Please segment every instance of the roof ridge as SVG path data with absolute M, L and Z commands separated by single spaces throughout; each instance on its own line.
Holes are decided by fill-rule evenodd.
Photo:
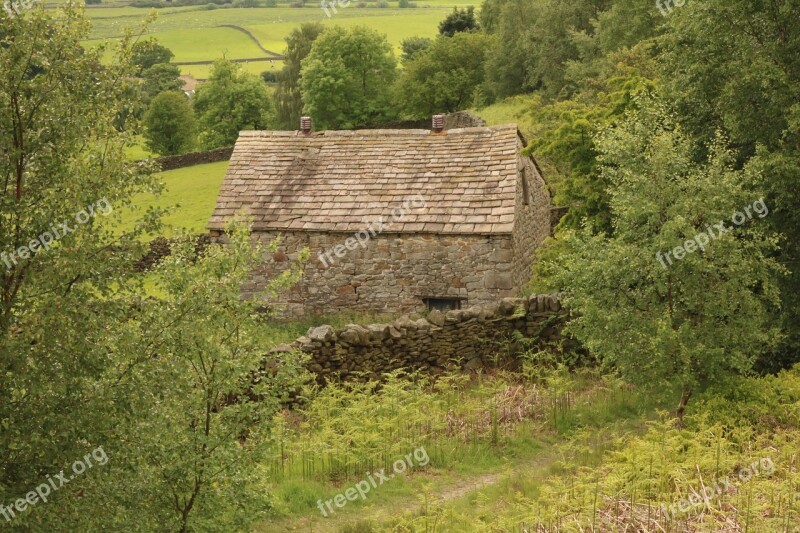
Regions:
M 342 137 L 349 137 L 404 136 L 413 137 L 434 135 L 445 137 L 454 135 L 469 134 L 497 133 L 512 130 L 517 131 L 519 126 L 515 123 L 501 125 L 458 128 L 446 130 L 440 134 L 427 129 L 370 129 L 348 130 L 325 130 L 313 132 L 309 135 L 303 135 L 299 131 L 279 130 L 244 130 L 239 133 L 240 137 L 258 138 L 271 137 L 290 137 L 313 138 Z

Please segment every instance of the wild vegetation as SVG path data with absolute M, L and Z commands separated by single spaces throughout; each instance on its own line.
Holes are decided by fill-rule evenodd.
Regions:
M 663 16 L 657 5 L 631 1 L 486 0 L 480 8 L 398 14 L 386 36 L 367 25 L 395 13 L 361 15 L 355 6 L 340 10 L 335 21 L 297 26 L 311 10 L 285 7 L 211 9 L 189 6 L 161 9 L 157 42 L 122 29 L 120 22 L 138 21 L 141 11 L 132 7 L 91 8 L 73 5 L 0 14 L 0 522 L 11 531 L 426 531 L 796 531 L 800 523 L 800 385 L 797 257 L 800 81 L 799 0 L 687 2 Z M 307 256 L 290 263 L 257 302 L 239 298 L 251 270 L 276 245 L 255 246 L 243 217 L 230 225 L 228 246 L 211 245 L 199 254 L 185 231 L 204 230 L 226 162 L 157 174 L 153 164 L 130 157 L 143 135 L 151 149 L 163 153 L 230 145 L 241 128 L 295 128 L 300 114 L 310 113 L 320 127 L 371 126 L 470 106 L 493 122 L 518 121 L 559 205 L 569 208 L 532 272 L 531 289 L 559 290 L 574 315 L 566 331 L 579 343 L 573 352 L 525 349 L 516 368 L 430 377 L 410 369 L 370 381 L 316 385 L 299 353 L 270 351 L 324 318 L 282 323 L 257 308 L 297 280 Z M 273 87 L 247 69 L 220 59 L 192 100 L 179 92 L 176 59 L 193 58 L 188 18 L 194 16 L 209 49 L 218 35 L 244 35 L 216 23 L 281 10 L 299 18 L 247 27 L 271 51 L 287 36 L 286 59 Z M 417 464 L 343 506 L 326 503 L 411 453 Z M 177 237 L 173 254 L 144 275 L 133 268 L 153 235 Z M 74 465 L 100 447 L 109 460 L 79 474 Z M 70 478 L 45 500 L 35 490 L 60 478 Z M 324 317 L 329 322 L 368 321 L 371 317 Z M 97 37 L 116 38 L 97 47 Z

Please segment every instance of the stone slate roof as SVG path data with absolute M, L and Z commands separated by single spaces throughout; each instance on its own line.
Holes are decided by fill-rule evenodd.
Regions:
M 327 131 L 305 135 L 300 132 L 245 131 L 240 134 L 209 225 L 210 230 L 221 230 L 233 215 L 244 209 L 254 217 L 254 230 L 296 230 L 357 232 L 381 217 L 386 221 L 392 210 L 420 193 L 427 204 L 423 207 L 406 209 L 403 218 L 385 228 L 386 233 L 505 234 L 512 232 L 518 167 L 518 153 L 524 143 L 515 125 L 504 126 L 455 129 L 436 134 L 426 130 L 383 130 Z

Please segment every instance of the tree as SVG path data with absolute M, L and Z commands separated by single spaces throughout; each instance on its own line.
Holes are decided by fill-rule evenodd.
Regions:
M 407 64 L 416 58 L 430 47 L 433 42 L 433 40 L 429 38 L 416 36 L 405 39 L 401 42 L 401 47 L 403 52 L 401 57 L 403 64 Z
M 114 337 L 115 347 L 140 354 L 135 365 L 117 387 L 113 406 L 125 406 L 116 413 L 128 442 L 125 466 L 138 474 L 128 482 L 140 501 L 152 501 L 144 505 L 118 501 L 134 515 L 137 508 L 147 509 L 151 526 L 142 530 L 188 531 L 245 531 L 264 518 L 270 502 L 258 474 L 259 460 L 263 460 L 270 428 L 269 423 L 307 375 L 297 354 L 266 354 L 270 345 L 270 330 L 264 316 L 254 312 L 263 299 L 241 299 L 241 289 L 266 254 L 277 251 L 277 240 L 268 246 L 252 245 L 248 221 L 239 220 L 226 227 L 227 246 L 213 245 L 197 258 L 194 239 L 183 239 L 151 274 L 164 296 L 134 317 L 135 324 Z M 302 272 L 297 262 L 271 283 L 266 293 L 283 290 L 298 280 Z
M 593 63 L 600 49 L 599 44 L 594 42 L 597 18 L 612 4 L 611 0 L 578 0 L 571 2 L 556 0 L 507 0 L 502 6 L 494 32 L 498 37 L 487 64 L 488 74 L 497 96 L 504 97 L 532 90 L 542 91 L 543 96 L 551 98 L 569 97 L 576 88 L 565 75 L 571 62 Z
M 474 103 L 476 90 L 484 82 L 484 55 L 491 42 L 491 38 L 481 33 L 459 33 L 450 38 L 439 37 L 430 48 L 405 67 L 398 81 L 396 92 L 396 100 L 407 114 L 414 117 L 426 117 L 438 113 L 459 111 L 470 107 Z
M 484 0 L 481 7 L 480 14 L 480 24 L 483 31 L 490 34 L 494 33 L 498 26 L 502 10 L 507 1 L 508 0 Z
M 314 118 L 320 128 L 345 128 L 364 127 L 391 119 L 394 115 L 391 104 L 391 88 L 396 76 L 396 61 L 386 37 L 369 28 L 358 26 L 349 31 L 339 27 L 331 28 L 316 39 L 308 56 L 302 61 L 301 80 L 301 92 L 305 105 L 304 110 Z
M 174 56 L 173 52 L 168 48 L 162 45 L 154 38 L 148 39 L 136 42 L 132 47 L 131 60 L 133 64 L 139 67 L 139 74 L 157 64 L 165 63 L 169 63 Z
M 617 127 L 606 131 L 598 141 L 602 171 L 611 188 L 611 208 L 615 230 L 613 238 L 583 230 L 566 232 L 557 243 L 561 253 L 555 258 L 545 258 L 539 263 L 540 284 L 564 291 L 566 304 L 575 315 L 567 329 L 610 368 L 615 369 L 629 382 L 656 391 L 680 390 L 677 413 L 680 420 L 691 395 L 708 387 L 723 384 L 732 376 L 749 372 L 757 355 L 776 341 L 776 328 L 770 325 L 769 308 L 779 302 L 774 277 L 778 265 L 769 257 L 778 241 L 766 234 L 766 226 L 757 219 L 767 214 L 756 203 L 760 196 L 747 186 L 757 181 L 752 171 L 736 171 L 731 168 L 732 158 L 719 138 L 707 163 L 695 164 L 691 158 L 691 143 L 660 106 L 646 102 Z M 734 213 L 750 210 L 752 217 L 738 228 Z M 718 234 L 721 220 L 732 230 Z M 683 254 L 676 251 L 678 246 L 685 247 Z
M 145 253 L 139 237 L 159 229 L 158 210 L 151 209 L 138 221 L 135 211 L 140 195 L 161 189 L 149 163 L 129 161 L 125 153 L 133 134 L 116 129 L 119 111 L 129 105 L 121 79 L 130 79 L 137 68 L 128 62 L 131 37 L 121 38 L 118 57 L 107 57 L 103 47 L 84 48 L 91 27 L 83 9 L 71 2 L 51 10 L 36 9 L 4 22 L 0 43 L 0 323 L 0 502 L 16 502 L 64 470 L 70 487 L 49 494 L 50 502 L 14 516 L 12 528 L 26 531 L 246 531 L 267 505 L 262 491 L 253 487 L 255 461 L 264 448 L 270 418 L 304 375 L 294 354 L 267 355 L 266 323 L 253 309 L 262 302 L 240 299 L 241 285 L 270 247 L 253 246 L 245 224 L 232 224 L 225 233 L 229 246 L 212 246 L 198 258 L 193 239 L 182 239 L 171 258 L 151 272 L 163 294 L 158 298 L 147 296 L 142 277 L 132 266 Z M 71 477 L 70 464 L 101 448 L 105 461 Z M 133 231 L 124 231 L 109 224 L 126 207 L 133 211 Z M 277 289 L 292 284 L 301 273 L 294 263 L 271 287 Z
M 177 66 L 166 63 L 158 63 L 147 69 L 142 72 L 141 77 L 143 80 L 142 91 L 143 89 L 145 103 L 147 103 L 161 93 L 168 91 L 180 91 L 183 85 L 183 81 L 179 78 L 180 74 L 180 70 Z
M 125 361 L 108 350 L 107 338 L 131 312 L 130 293 L 142 285 L 133 276 L 132 264 L 144 252 L 138 238 L 146 229 L 156 229 L 151 216 L 135 222 L 135 230 L 116 235 L 105 221 L 131 202 L 135 194 L 159 189 L 150 165 L 127 160 L 124 149 L 132 143 L 132 134 L 117 129 L 118 115 L 127 104 L 121 80 L 132 77 L 135 69 L 124 58 L 129 54 L 131 38 L 125 35 L 119 42 L 119 55 L 106 54 L 106 47 L 84 47 L 90 36 L 90 23 L 80 5 L 68 2 L 50 10 L 36 9 L 14 18 L 4 18 L 0 38 L 0 355 L 0 501 L 13 501 L 42 483 L 45 473 L 56 473 L 97 446 L 112 447 L 115 422 L 107 415 L 108 397 L 99 385 L 105 372 Z M 104 475 L 101 467 L 76 478 L 59 496 L 57 505 L 39 505 L 35 512 L 16 517 L 11 527 L 30 531 L 103 530 L 91 525 L 103 508 L 93 497 L 104 493 L 95 489 Z M 84 521 L 81 527 L 70 528 L 61 521 L 79 515 Z
M 188 152 L 194 143 L 196 125 L 193 111 L 187 99 L 182 93 L 169 91 L 159 94 L 151 103 L 144 117 L 145 136 L 148 149 L 162 155 L 176 155 Z
M 581 88 L 572 99 L 548 102 L 540 97 L 535 98 L 530 111 L 532 126 L 527 132 L 532 140 L 524 153 L 537 157 L 554 192 L 554 204 L 570 208 L 559 224 L 558 231 L 568 228 L 576 230 L 586 226 L 593 232 L 614 233 L 609 204 L 611 195 L 610 185 L 600 172 L 597 157 L 596 134 L 617 121 L 643 96 L 657 93 L 658 85 L 653 79 L 655 68 L 639 49 L 613 52 L 593 66 L 601 71 L 580 81 Z
M 768 200 L 773 209 L 769 220 L 775 232 L 787 235 L 779 254 L 781 263 L 789 265 L 792 272 L 782 280 L 783 303 L 778 317 L 788 334 L 786 341 L 779 351 L 767 358 L 763 367 L 774 370 L 800 360 L 800 267 L 800 191 L 800 98 L 800 24 L 796 14 L 800 11 L 800 0 L 779 0 L 774 2 L 728 1 L 714 0 L 685 6 L 668 16 L 669 30 L 658 41 L 666 94 L 695 141 L 695 158 L 705 157 L 707 145 L 718 130 L 725 131 L 735 152 L 738 166 L 751 165 L 761 168 Z M 724 32 L 709 31 L 709 28 L 727 28 Z
M 459 32 L 477 31 L 480 27 L 474 12 L 474 6 L 469 6 L 464 9 L 454 8 L 453 12 L 446 17 L 439 25 L 439 32 L 441 36 L 451 37 Z
M 273 125 L 272 105 L 266 85 L 259 77 L 242 72 L 239 66 L 226 60 L 218 60 L 214 64 L 208 81 L 197 88 L 194 106 L 200 129 L 200 141 L 203 149 L 211 149 L 224 146 L 233 146 L 241 130 L 268 129 Z
M 302 23 L 299 28 L 294 29 L 286 39 L 287 44 L 286 57 L 283 68 L 280 72 L 278 78 L 278 85 L 275 92 L 275 99 L 277 119 L 279 126 L 285 129 L 294 130 L 298 128 L 300 117 L 303 111 L 303 103 L 300 84 L 301 63 L 310 52 L 314 41 L 324 32 L 324 26 L 320 23 Z

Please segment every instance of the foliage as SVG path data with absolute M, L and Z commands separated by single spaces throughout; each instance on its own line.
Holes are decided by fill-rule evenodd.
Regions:
M 171 531 L 220 530 L 242 529 L 259 517 L 265 507 L 266 495 L 251 494 L 257 461 L 263 451 L 264 426 L 304 376 L 300 358 L 292 354 L 265 357 L 269 339 L 265 319 L 253 311 L 260 301 L 241 299 L 241 288 L 265 253 L 277 249 L 277 240 L 266 249 L 252 245 L 248 226 L 240 222 L 227 227 L 228 246 L 213 245 L 196 259 L 193 240 L 187 238 L 153 272 L 163 298 L 146 308 L 129 324 L 120 328 L 113 343 L 115 348 L 138 356 L 109 376 L 116 383 L 114 393 L 120 432 L 127 436 L 124 451 L 125 466 L 137 472 L 136 478 L 127 480 L 133 491 L 140 494 L 151 521 Z M 301 270 L 294 265 L 269 284 L 265 296 L 290 285 L 299 278 Z M 137 512 L 137 506 L 120 501 L 131 515 Z M 230 511 L 231 503 L 236 501 L 235 512 Z M 169 382 L 169 387 L 154 386 Z
M 415 59 L 421 54 L 430 48 L 433 42 L 433 40 L 429 38 L 416 36 L 405 39 L 401 42 L 402 54 L 401 59 L 404 65 L 405 65 Z
M 180 91 L 183 86 L 183 82 L 180 78 L 180 70 L 177 66 L 166 63 L 158 63 L 140 73 L 143 80 L 142 88 L 144 103 L 148 103 L 159 94 L 168 91 Z
M 278 77 L 278 85 L 275 92 L 275 103 L 279 127 L 290 130 L 298 130 L 300 117 L 303 111 L 303 102 L 300 85 L 301 64 L 311 51 L 313 42 L 323 33 L 325 27 L 320 23 L 303 23 L 286 38 L 287 48 L 285 54 L 284 66 Z
M 788 342 L 770 358 L 789 363 L 796 360 L 800 351 L 800 261 L 800 198 L 797 185 L 800 174 L 800 56 L 795 52 L 800 46 L 800 22 L 795 15 L 800 9 L 799 0 L 782 0 L 770 3 L 742 0 L 726 1 L 717 0 L 689 5 L 670 19 L 670 30 L 659 40 L 666 94 L 687 129 L 696 140 L 697 157 L 702 157 L 708 141 L 719 128 L 727 133 L 740 166 L 748 163 L 760 166 L 773 215 L 769 218 L 775 232 L 786 233 L 779 260 L 793 271 L 782 282 L 784 302 L 781 318 L 789 334 Z M 724 32 L 709 31 L 709 28 L 725 28 Z
M 414 60 L 406 64 L 396 87 L 397 96 L 395 100 L 408 116 L 423 118 L 437 113 L 454 112 L 468 108 L 474 100 L 476 91 L 484 81 L 484 73 L 483 64 L 485 51 L 492 42 L 491 38 L 481 33 L 459 33 L 450 38 L 440 37 Z
M 595 32 L 594 22 L 602 11 L 612 4 L 610 0 L 583 0 L 575 2 L 564 2 L 557 0 L 509 0 L 494 8 L 492 27 L 498 38 L 487 63 L 488 79 L 492 80 L 493 93 L 501 97 L 517 94 L 529 90 L 539 90 L 549 97 L 567 97 L 574 89 L 566 78 L 566 67 L 570 61 L 590 61 L 597 58 L 593 55 L 585 56 L 585 48 L 582 43 L 593 36 Z
M 114 425 L 99 381 L 104 372 L 117 363 L 110 356 L 105 340 L 131 310 L 130 303 L 116 299 L 120 293 L 128 295 L 139 286 L 130 267 L 143 251 L 136 238 L 145 229 L 157 229 L 151 212 L 134 224 L 134 230 L 115 237 L 101 222 L 129 203 L 133 194 L 146 190 L 159 191 L 148 164 L 127 161 L 125 147 L 132 144 L 131 133 L 117 130 L 117 117 L 125 105 L 125 87 L 119 81 L 133 76 L 136 67 L 130 63 L 131 36 L 125 36 L 107 62 L 103 62 L 107 48 L 84 48 L 90 26 L 80 5 L 71 2 L 53 9 L 33 9 L 18 17 L 2 19 L 0 42 L 0 253 L 15 253 L 41 236 L 53 244 L 8 264 L 0 263 L 0 482 L 0 499 L 4 504 L 17 499 L 94 448 L 103 445 L 111 457 L 108 435 Z M 96 481 L 104 476 L 103 467 L 96 467 L 53 496 L 54 501 L 16 518 L 13 526 L 27 530 L 50 531 L 63 529 L 60 520 L 83 515 L 83 530 L 96 530 L 104 506 L 94 498 Z M 53 236 L 54 229 L 61 232 L 61 239 Z
M 559 229 L 587 227 L 593 231 L 611 234 L 613 230 L 609 205 L 610 193 L 609 184 L 599 172 L 595 139 L 598 132 L 619 120 L 626 111 L 635 105 L 637 96 L 652 94 L 658 89 L 646 59 L 641 61 L 638 51 L 611 53 L 605 67 L 595 76 L 588 76 L 581 81 L 582 90 L 572 99 L 548 103 L 537 97 L 529 112 L 532 125 L 527 132 L 531 141 L 524 153 L 536 156 L 548 179 L 548 183 L 554 192 L 554 205 L 566 206 L 570 209 L 560 223 Z
M 278 83 L 278 75 L 276 72 L 267 70 L 269 71 L 263 71 L 260 75 L 262 79 L 265 83 Z
M 543 531 L 559 529 L 594 531 L 633 530 L 648 533 L 695 533 L 724 530 L 784 531 L 797 521 L 798 511 L 794 497 L 800 476 L 796 467 L 795 444 L 800 435 L 796 412 L 800 369 L 767 379 L 740 379 L 726 397 L 711 396 L 703 399 L 687 419 L 687 428 L 677 429 L 670 418 L 664 417 L 644 423 L 639 429 L 609 425 L 587 427 L 548 447 L 557 459 L 548 465 L 540 459 L 514 468 L 495 483 L 470 493 L 470 497 L 429 504 L 368 531 L 470 531 L 485 533 L 497 531 Z M 757 418 L 767 409 L 760 404 L 763 396 L 784 416 L 794 416 L 788 425 L 761 425 Z M 737 411 L 743 414 L 730 424 L 720 420 L 719 412 Z M 691 504 L 684 513 L 678 507 L 682 499 Z M 665 516 L 664 510 L 675 506 L 675 517 Z M 701 497 L 706 486 L 710 495 L 707 502 Z M 738 386 L 749 391 L 738 395 Z
M 439 25 L 439 34 L 447 37 L 451 37 L 457 33 L 462 32 L 476 31 L 480 29 L 480 25 L 474 12 L 474 6 L 469 6 L 464 9 L 454 8 L 453 12 L 446 17 Z
M 134 43 L 132 47 L 131 62 L 138 67 L 140 73 L 152 67 L 157 64 L 169 63 L 174 56 L 172 51 L 159 43 L 157 39 L 151 38 L 144 40 L 140 40 Z
M 148 149 L 162 155 L 176 155 L 188 152 L 194 144 L 196 128 L 194 113 L 185 95 L 179 92 L 169 91 L 160 94 L 152 101 L 144 117 L 143 124 L 145 128 L 144 133 Z
M 507 0 L 483 0 L 480 12 L 480 23 L 482 30 L 492 35 L 497 29 L 502 9 Z
M 335 27 L 328 30 L 315 40 L 310 53 L 302 62 L 300 86 L 305 112 L 311 115 L 320 129 L 346 129 L 366 126 L 391 119 L 394 115 L 391 103 L 391 90 L 396 74 L 396 62 L 391 46 L 383 35 L 367 27 L 357 26 L 351 30 Z
M 730 222 L 731 216 L 759 199 L 746 185 L 757 181 L 753 173 L 731 170 L 731 154 L 723 148 L 723 139 L 718 140 L 707 163 L 698 165 L 691 160 L 691 144 L 657 104 L 646 102 L 642 109 L 627 113 L 627 120 L 601 137 L 599 146 L 602 175 L 610 185 L 613 238 L 583 230 L 562 235 L 564 253 L 554 261 L 544 261 L 538 266 L 544 281 L 565 292 L 565 304 L 577 315 L 568 328 L 585 346 L 632 383 L 661 390 L 666 383 L 682 387 L 681 408 L 693 393 L 750 371 L 756 356 L 776 341 L 776 331 L 769 324 L 768 309 L 779 300 L 773 277 L 778 265 L 769 257 L 777 242 L 757 220 L 722 235 L 707 236 L 708 248 L 667 263 L 662 255 L 721 221 Z
M 271 100 L 265 84 L 258 76 L 241 72 L 239 65 L 225 60 L 217 60 L 214 65 L 209 80 L 196 90 L 194 106 L 200 128 L 200 143 L 203 149 L 211 149 L 224 146 L 233 146 L 241 130 L 270 129 L 274 119 Z

